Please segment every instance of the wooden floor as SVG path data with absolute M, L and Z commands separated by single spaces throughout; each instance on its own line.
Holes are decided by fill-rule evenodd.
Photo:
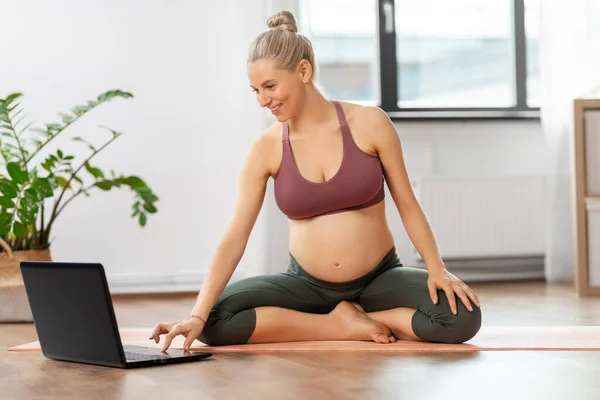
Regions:
M 493 351 L 474 353 L 331 353 L 219 354 L 201 362 L 131 370 L 125 370 L 47 360 L 39 353 L 19 353 L 0 351 L 0 399 L 242 399 L 482 399 L 600 399 L 600 352 L 564 351 Z M 600 299 L 579 299 L 570 285 L 547 285 L 542 282 L 470 284 L 482 301 L 483 323 L 489 325 L 600 325 Z M 119 326 L 152 326 L 160 320 L 173 321 L 188 313 L 195 299 L 194 294 L 184 295 L 122 296 L 113 298 Z M 8 347 L 37 339 L 34 327 L 30 324 L 0 325 L 0 348 Z

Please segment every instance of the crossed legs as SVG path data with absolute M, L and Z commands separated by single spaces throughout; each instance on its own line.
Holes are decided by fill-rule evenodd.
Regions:
M 317 340 L 370 340 L 380 343 L 389 343 L 397 340 L 416 340 L 447 343 L 461 343 L 470 339 L 477 333 L 481 325 L 481 311 L 473 304 L 473 312 L 469 312 L 461 301 L 457 300 L 457 315 L 452 314 L 445 293 L 440 290 L 438 304 L 432 304 L 427 287 L 427 270 L 400 266 L 383 272 L 367 285 L 356 299 L 342 299 L 333 303 L 310 283 L 287 273 L 254 277 L 233 283 L 228 286 L 211 312 L 206 326 L 198 340 L 211 345 Z

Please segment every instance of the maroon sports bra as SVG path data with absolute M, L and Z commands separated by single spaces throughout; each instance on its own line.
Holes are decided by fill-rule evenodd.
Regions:
M 289 138 L 289 127 L 287 122 L 283 123 L 282 141 L 283 153 L 280 168 L 274 179 L 274 189 L 276 202 L 281 211 L 291 219 L 297 220 L 310 218 L 318 216 L 365 208 L 377 204 L 385 198 L 383 169 L 379 158 L 366 153 L 359 148 L 354 141 L 343 110 L 340 103 L 332 101 L 336 108 L 341 130 L 343 142 L 343 157 L 341 165 L 337 173 L 326 182 L 318 183 L 307 180 L 301 175 L 294 158 Z

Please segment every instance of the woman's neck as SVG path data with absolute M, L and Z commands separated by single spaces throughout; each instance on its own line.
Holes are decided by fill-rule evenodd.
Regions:
M 318 127 L 332 123 L 332 116 L 337 122 L 337 114 L 331 101 L 326 99 L 314 86 L 308 89 L 308 90 L 304 101 L 296 116 L 291 118 L 288 122 L 290 129 L 297 133 L 308 133 L 314 131 L 316 126 Z

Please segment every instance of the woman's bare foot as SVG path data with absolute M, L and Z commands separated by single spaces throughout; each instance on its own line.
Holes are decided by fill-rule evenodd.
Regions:
M 408 335 L 404 333 L 397 330 L 392 330 L 392 336 L 394 339 L 392 342 L 399 340 L 418 341 L 423 341 L 423 340 L 413 335 Z M 365 314 L 370 319 L 375 321 L 372 317 L 368 315 L 360 304 L 355 302 L 350 303 L 361 312 Z
M 347 339 L 354 340 L 360 340 L 373 341 L 379 343 L 394 343 L 396 338 L 392 335 L 391 331 L 385 324 L 375 321 L 362 312 L 350 302 L 344 301 L 337 305 L 330 315 L 339 320 L 343 325 L 344 332 Z

